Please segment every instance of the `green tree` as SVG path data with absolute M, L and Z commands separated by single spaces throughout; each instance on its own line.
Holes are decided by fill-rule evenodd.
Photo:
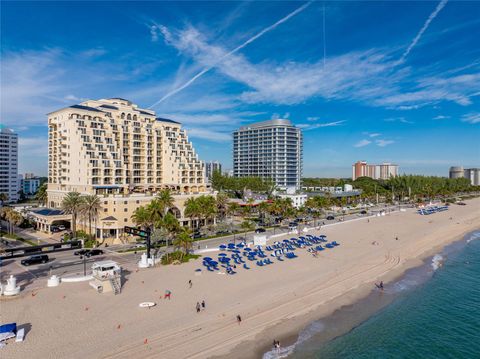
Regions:
M 70 192 L 63 198 L 61 206 L 63 210 L 66 214 L 72 214 L 72 229 L 73 237 L 76 238 L 76 225 L 78 216 L 83 206 L 84 198 L 77 192 Z
M 194 220 L 198 220 L 201 217 L 202 213 L 200 206 L 200 204 L 195 197 L 191 197 L 186 200 L 185 205 L 184 215 L 189 218 L 190 218 L 192 228 L 198 227 L 198 223 L 194 224 Z
M 89 233 L 88 233 L 90 238 L 94 238 L 96 236 L 92 236 L 92 222 L 98 218 L 98 213 L 101 207 L 101 200 L 96 194 L 89 195 L 83 196 L 83 202 L 80 211 L 88 220 Z
M 47 202 L 48 197 L 47 190 L 47 183 L 43 183 L 38 189 L 36 193 L 35 194 L 35 198 L 39 203 L 40 205 L 45 206 Z

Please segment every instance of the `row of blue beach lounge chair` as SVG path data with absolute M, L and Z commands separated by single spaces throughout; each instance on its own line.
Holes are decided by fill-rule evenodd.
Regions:
M 423 208 L 418 210 L 417 213 L 421 215 L 428 215 L 439 212 L 445 211 L 449 209 L 448 206 L 431 206 L 433 207 Z

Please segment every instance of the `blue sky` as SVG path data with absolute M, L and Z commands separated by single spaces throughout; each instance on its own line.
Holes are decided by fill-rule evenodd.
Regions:
M 183 122 L 202 160 L 221 160 L 225 168 L 231 168 L 231 132 L 240 125 L 272 118 L 287 118 L 304 129 L 304 176 L 350 177 L 352 163 L 361 159 L 372 163 L 386 161 L 399 163 L 401 173 L 447 175 L 449 165 L 480 166 L 480 2 L 443 1 L 429 2 L 158 2 L 31 2 L 2 2 L 1 21 L 1 122 L 20 134 L 20 172 L 33 172 L 44 175 L 47 171 L 47 113 L 89 98 L 124 97 L 145 108 L 152 107 L 158 115 Z

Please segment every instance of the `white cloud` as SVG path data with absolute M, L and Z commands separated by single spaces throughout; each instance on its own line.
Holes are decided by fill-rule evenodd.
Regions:
M 232 137 L 230 133 L 227 133 L 218 131 L 214 131 L 210 129 L 200 128 L 190 128 L 186 127 L 188 137 L 205 139 L 210 141 L 219 142 L 228 142 L 232 140 Z
M 94 48 L 92 49 L 86 50 L 80 53 L 80 55 L 88 58 L 91 57 L 91 58 L 98 57 L 105 55 L 108 52 L 103 48 Z
M 324 123 L 306 124 L 308 123 L 302 124 L 298 124 L 297 127 L 302 128 L 305 130 L 310 130 L 325 127 L 333 127 L 340 126 L 345 122 L 347 122 L 344 120 L 340 120 L 342 121 L 336 121 L 332 122 Z
M 425 31 L 426 31 L 430 24 L 435 18 L 438 14 L 445 6 L 447 4 L 448 0 L 441 0 L 435 9 L 429 16 L 424 24 L 416 36 L 410 44 L 409 46 L 403 54 L 400 60 L 400 62 L 404 60 L 416 45 L 422 36 Z
M 402 110 L 413 109 L 443 101 L 451 101 L 463 106 L 472 104 L 471 97 L 480 91 L 480 73 L 474 72 L 475 68 L 461 68 L 438 75 L 420 77 L 408 67 L 398 65 L 398 61 L 393 60 L 394 53 L 383 49 L 374 49 L 352 52 L 328 58 L 324 66 L 323 60 L 305 63 L 289 61 L 284 63 L 268 60 L 255 64 L 249 61 L 243 54 L 231 53 L 224 47 L 210 43 L 206 36 L 192 26 L 172 33 L 168 32 L 167 43 L 205 69 L 214 69 L 225 77 L 249 87 L 238 97 L 247 104 L 256 103 L 283 104 L 290 105 L 302 103 L 312 98 L 319 97 L 329 100 L 337 99 L 363 102 L 372 106 L 378 106 Z
M 355 144 L 355 145 L 353 146 L 358 148 L 366 146 L 372 143 L 370 140 L 364 139 L 360 141 Z
M 213 58 L 213 62 L 186 82 L 165 95 L 151 106 L 151 108 L 156 106 L 168 98 L 188 87 L 199 78 L 214 68 L 218 64 L 227 59 L 248 45 L 293 17 L 303 11 L 309 6 L 311 5 L 312 1 L 307 2 L 309 3 L 304 4 L 295 10 L 276 22 L 272 25 L 267 27 L 232 50 L 227 52 L 226 51 L 221 54 L 216 54 L 221 56 Z M 161 25 L 155 26 L 160 30 L 164 37 L 166 42 L 170 43 L 174 41 L 174 37 L 166 27 Z
M 437 116 L 432 119 L 437 120 L 449 119 L 450 117 L 451 116 L 439 115 Z
M 462 116 L 462 122 L 466 122 L 471 124 L 475 124 L 480 123 L 480 113 L 470 113 Z
M 307 117 L 307 121 L 316 121 L 320 119 L 320 117 Z
M 157 42 L 159 38 L 159 34 L 157 33 L 161 30 L 155 25 L 151 25 L 150 28 L 151 41 L 153 42 Z
M 391 140 L 387 140 L 379 139 L 375 141 L 376 145 L 380 147 L 384 147 L 391 144 L 395 143 L 395 141 Z
M 377 137 L 381 135 L 380 133 L 371 133 L 370 132 L 369 137 Z

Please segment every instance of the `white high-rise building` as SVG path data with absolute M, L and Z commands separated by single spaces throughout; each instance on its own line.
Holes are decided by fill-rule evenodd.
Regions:
M 233 154 L 234 176 L 241 177 L 254 176 L 273 180 L 277 187 L 281 189 L 286 189 L 292 187 L 300 189 L 303 161 L 302 153 L 303 143 L 301 129 L 294 126 L 289 120 L 281 119 L 271 120 L 247 125 L 242 127 L 233 133 Z
M 222 171 L 222 166 L 220 162 L 218 161 L 212 161 L 208 162 L 205 162 L 206 177 L 210 182 L 213 174 L 213 172 L 218 171 L 221 173 Z
M 18 135 L 11 130 L 3 127 L 0 131 L 0 193 L 6 194 L 8 198 L 7 202 L 16 202 L 18 199 L 19 184 L 18 179 Z

